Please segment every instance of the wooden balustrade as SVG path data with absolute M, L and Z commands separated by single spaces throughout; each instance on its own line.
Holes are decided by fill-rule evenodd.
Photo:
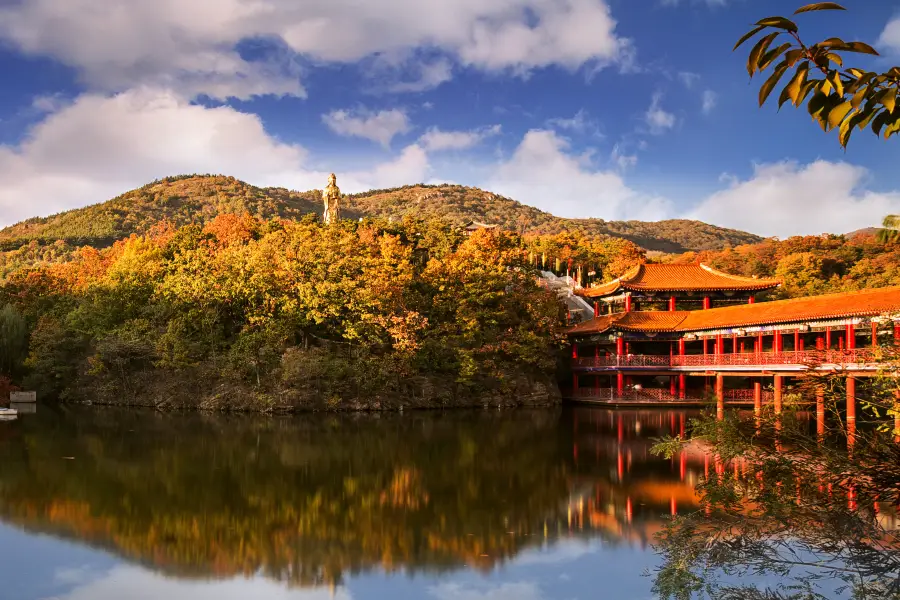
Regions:
M 678 394 L 672 395 L 669 389 L 661 388 L 626 388 L 620 394 L 616 388 L 583 387 L 573 391 L 569 394 L 572 398 L 653 403 L 666 402 L 676 403 L 681 402 L 695 402 L 708 400 L 700 390 L 692 391 L 683 398 Z M 754 399 L 754 393 L 752 389 L 746 390 L 726 390 L 725 395 L 725 402 L 733 402 L 752 403 Z M 767 403 L 774 401 L 774 394 L 771 390 L 762 391 L 762 400 Z
M 627 368 L 653 368 L 752 367 L 815 365 L 840 365 L 844 366 L 869 365 L 875 363 L 875 353 L 870 349 L 847 349 L 843 350 L 816 350 L 750 353 L 683 355 L 616 355 L 605 357 L 590 357 L 574 359 L 574 367 L 583 369 L 600 368 L 606 369 Z

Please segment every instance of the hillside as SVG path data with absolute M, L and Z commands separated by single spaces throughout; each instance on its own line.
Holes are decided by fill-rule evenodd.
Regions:
M 133 233 L 142 233 L 165 218 L 177 225 L 208 221 L 220 213 L 247 213 L 264 218 L 278 217 L 296 219 L 321 210 L 319 191 L 297 192 L 281 188 L 259 188 L 230 177 L 205 175 L 167 178 L 138 188 L 106 202 L 45 217 L 36 217 L 0 230 L 0 250 L 16 250 L 34 241 L 42 245 L 59 241 L 72 245 L 104 246 Z M 349 219 L 365 216 L 400 219 L 406 216 L 445 218 L 458 223 L 474 220 L 499 224 L 506 228 L 535 233 L 557 233 L 567 230 L 577 230 L 589 235 L 621 237 L 632 241 L 651 251 L 680 252 L 691 250 L 712 250 L 762 241 L 759 236 L 689 220 L 671 220 L 656 222 L 624 221 L 606 221 L 599 219 L 563 219 L 504 197 L 474 188 L 452 185 L 429 186 L 415 185 L 387 190 L 378 190 L 347 196 L 344 213 Z

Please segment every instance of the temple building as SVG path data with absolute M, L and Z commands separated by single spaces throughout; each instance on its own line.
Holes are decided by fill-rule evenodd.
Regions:
M 775 403 L 776 412 L 781 410 L 786 379 L 812 369 L 840 371 L 847 375 L 848 419 L 855 418 L 855 378 L 874 375 L 879 369 L 874 347 L 900 342 L 900 287 L 755 303 L 755 294 L 778 287 L 779 281 L 737 277 L 716 271 L 704 265 L 642 265 L 613 282 L 580 291 L 583 297 L 594 301 L 594 317 L 567 330 L 572 352 L 572 399 L 612 404 L 700 401 L 713 395 L 721 410 L 726 402 L 752 403 L 758 411 L 764 401 Z
M 717 306 L 738 303 L 754 303 L 756 294 L 776 288 L 782 283 L 778 280 L 741 277 L 723 273 L 703 264 L 676 265 L 670 264 L 641 264 L 614 281 L 585 289 L 581 296 L 607 306 L 601 313 L 656 308 L 662 307 L 670 311 L 700 308 L 708 309 Z
M 476 221 L 469 221 L 463 226 L 463 230 L 466 235 L 470 235 L 476 231 L 483 229 L 491 230 L 498 229 L 500 225 L 494 224 L 488 224 Z

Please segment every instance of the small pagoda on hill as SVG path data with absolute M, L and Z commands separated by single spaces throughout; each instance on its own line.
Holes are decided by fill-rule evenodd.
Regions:
M 754 303 L 756 294 L 776 288 L 782 284 L 779 280 L 751 278 L 727 274 L 700 263 L 684 265 L 676 264 L 640 264 L 621 277 L 613 281 L 580 290 L 579 295 L 595 302 L 595 315 L 636 310 L 657 310 L 664 308 L 670 311 L 704 309 L 725 305 Z M 601 303 L 606 304 L 606 310 L 600 310 Z

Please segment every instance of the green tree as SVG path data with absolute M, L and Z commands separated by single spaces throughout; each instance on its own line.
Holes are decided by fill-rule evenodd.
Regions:
M 7 304 L 0 312 L 0 371 L 3 375 L 12 376 L 18 372 L 27 354 L 28 342 L 28 329 L 26 321 L 14 306 Z
M 803 41 L 799 34 L 799 26 L 793 21 L 780 15 L 762 19 L 736 43 L 735 50 L 749 40 L 760 34 L 764 34 L 753 47 L 748 57 L 747 70 L 751 77 L 772 67 L 772 73 L 760 88 L 759 101 L 761 107 L 786 75 L 791 74 L 778 97 L 779 108 L 789 101 L 796 107 L 806 103 L 810 115 L 826 131 L 837 129 L 841 146 L 846 148 L 853 130 L 870 128 L 874 134 L 888 138 L 900 131 L 900 111 L 897 107 L 898 88 L 900 88 L 900 67 L 893 67 L 881 73 L 844 65 L 843 53 L 879 54 L 876 50 L 867 44 L 858 41 L 848 42 L 836 36 L 810 45 Z M 834 2 L 821 2 L 805 6 L 795 11 L 794 15 L 817 11 L 847 10 Z

